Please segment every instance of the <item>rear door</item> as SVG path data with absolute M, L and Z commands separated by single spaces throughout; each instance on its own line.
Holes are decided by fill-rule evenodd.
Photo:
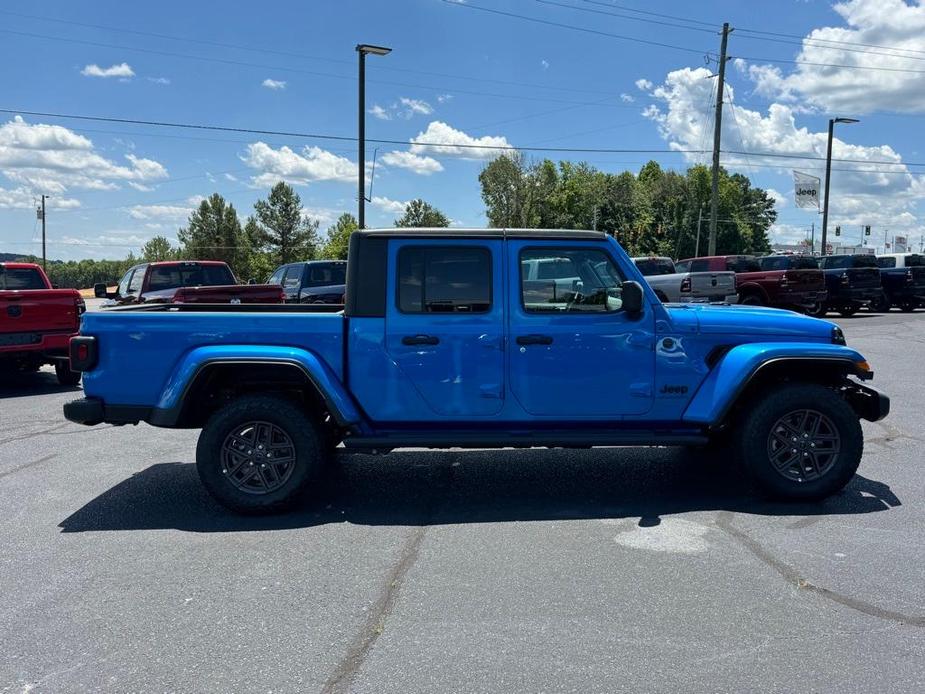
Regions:
M 629 316 L 622 310 L 621 291 L 623 277 L 606 243 L 580 244 L 525 239 L 508 241 L 509 343 L 509 388 L 519 404 L 529 415 L 566 418 L 642 414 L 649 410 L 653 401 L 654 357 L 654 314 L 648 305 L 641 316 Z M 540 280 L 529 269 L 545 264 L 557 267 L 558 276 Z
M 444 417 L 460 418 L 489 416 L 502 410 L 504 392 L 504 308 L 502 274 L 503 242 L 492 239 L 396 239 L 389 242 L 389 272 L 386 320 L 386 350 L 404 378 L 408 380 L 435 420 Z M 418 418 L 420 414 L 410 407 L 398 417 Z

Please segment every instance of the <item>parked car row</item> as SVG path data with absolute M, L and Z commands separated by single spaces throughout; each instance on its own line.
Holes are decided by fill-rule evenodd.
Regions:
M 812 256 L 774 255 L 759 257 L 748 255 L 711 256 L 685 259 L 674 262 L 668 257 L 635 257 L 634 262 L 663 302 L 718 302 L 777 307 L 801 311 L 819 317 L 833 311 L 847 317 L 864 307 L 883 313 L 895 307 L 908 312 L 925 304 L 925 256 L 913 253 L 878 255 L 831 255 L 818 258 Z

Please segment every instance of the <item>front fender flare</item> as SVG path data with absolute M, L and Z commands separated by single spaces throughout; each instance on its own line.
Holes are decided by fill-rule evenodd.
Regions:
M 863 356 L 854 349 L 841 345 L 817 343 L 777 342 L 773 343 L 749 343 L 736 346 L 729 350 L 709 373 L 693 396 L 682 417 L 683 421 L 711 426 L 719 424 L 749 383 L 764 367 L 787 360 L 804 362 L 809 361 L 844 363 L 853 374 L 857 369 L 856 364 L 864 361 Z
M 224 364 L 283 364 L 298 367 L 318 391 L 334 419 L 342 426 L 346 426 L 361 423 L 362 417 L 355 403 L 339 378 L 323 360 L 311 351 L 295 347 L 246 345 L 215 345 L 195 348 L 184 355 L 171 374 L 154 409 L 151 424 L 171 427 L 179 416 L 185 394 L 201 372 L 209 366 Z

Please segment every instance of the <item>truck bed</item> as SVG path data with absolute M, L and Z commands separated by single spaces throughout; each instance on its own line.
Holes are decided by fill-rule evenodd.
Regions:
M 187 354 L 196 348 L 250 345 L 291 347 L 316 353 L 338 378 L 343 378 L 345 319 L 336 306 L 314 305 L 202 304 L 178 305 L 154 304 L 127 307 L 85 313 L 83 319 L 81 334 L 96 336 L 99 347 L 99 366 L 84 376 L 84 390 L 88 396 L 106 395 L 108 402 L 153 406 L 164 392 L 170 377 Z

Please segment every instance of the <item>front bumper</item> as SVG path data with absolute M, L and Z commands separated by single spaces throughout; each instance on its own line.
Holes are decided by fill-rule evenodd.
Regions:
M 847 401 L 861 418 L 874 422 L 882 420 L 890 413 L 890 398 L 874 388 L 850 380 L 845 389 Z

